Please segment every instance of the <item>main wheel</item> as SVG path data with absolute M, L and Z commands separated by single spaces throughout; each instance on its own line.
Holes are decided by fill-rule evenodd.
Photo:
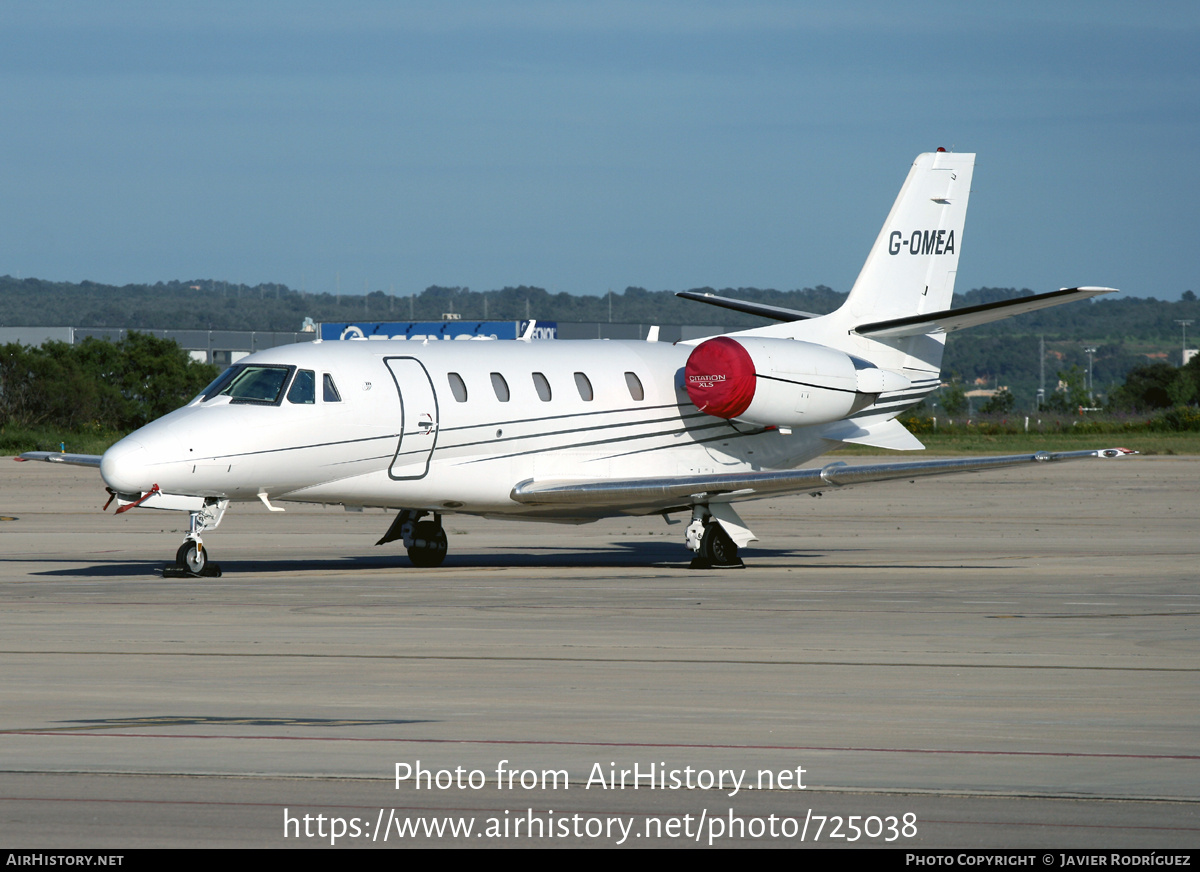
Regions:
M 435 567 L 441 565 L 445 558 L 448 548 L 448 542 L 446 534 L 441 525 L 432 521 L 421 521 L 415 525 L 413 533 L 414 544 L 412 548 L 408 549 L 408 555 L 414 566 L 425 568 Z
M 729 566 L 738 565 L 738 548 L 720 524 L 715 522 L 707 525 L 701 541 L 700 554 L 714 566 Z
M 179 568 L 184 569 L 198 575 L 202 572 L 207 564 L 207 553 L 202 543 L 196 540 L 189 539 L 182 544 L 176 553 L 176 564 Z

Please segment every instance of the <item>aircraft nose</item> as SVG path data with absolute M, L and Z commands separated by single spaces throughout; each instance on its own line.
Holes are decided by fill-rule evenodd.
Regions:
M 109 448 L 101 458 L 100 470 L 102 478 L 111 489 L 120 493 L 141 493 L 150 489 L 154 483 L 148 479 L 150 474 L 148 466 L 149 453 L 143 444 L 127 437 Z

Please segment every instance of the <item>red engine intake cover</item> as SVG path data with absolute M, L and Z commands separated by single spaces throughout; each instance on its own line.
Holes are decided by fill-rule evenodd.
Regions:
M 692 351 L 685 366 L 685 381 L 687 394 L 696 407 L 710 415 L 727 419 L 735 418 L 745 412 L 754 398 L 756 383 L 755 367 L 750 355 L 740 343 L 730 337 L 718 337 L 703 342 Z

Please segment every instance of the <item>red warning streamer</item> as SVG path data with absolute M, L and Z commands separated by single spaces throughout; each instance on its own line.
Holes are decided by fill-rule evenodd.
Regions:
M 155 483 L 149 491 L 136 501 L 132 502 L 120 507 L 116 510 L 115 514 L 120 514 L 125 512 L 140 505 L 152 496 L 160 492 L 159 484 Z

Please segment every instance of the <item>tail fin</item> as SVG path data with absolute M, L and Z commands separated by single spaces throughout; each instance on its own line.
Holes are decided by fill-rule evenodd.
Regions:
M 845 303 L 830 315 L 743 331 L 749 335 L 793 338 L 823 344 L 865 358 L 877 366 L 904 374 L 911 381 L 936 385 L 944 349 L 945 336 L 938 332 L 915 336 L 866 336 L 855 333 L 859 326 L 942 311 L 950 307 L 961 248 L 975 155 L 941 152 L 921 154 L 916 159 Z
M 857 324 L 922 314 L 949 308 L 961 249 L 975 155 L 940 152 L 921 154 L 916 160 L 839 315 Z

